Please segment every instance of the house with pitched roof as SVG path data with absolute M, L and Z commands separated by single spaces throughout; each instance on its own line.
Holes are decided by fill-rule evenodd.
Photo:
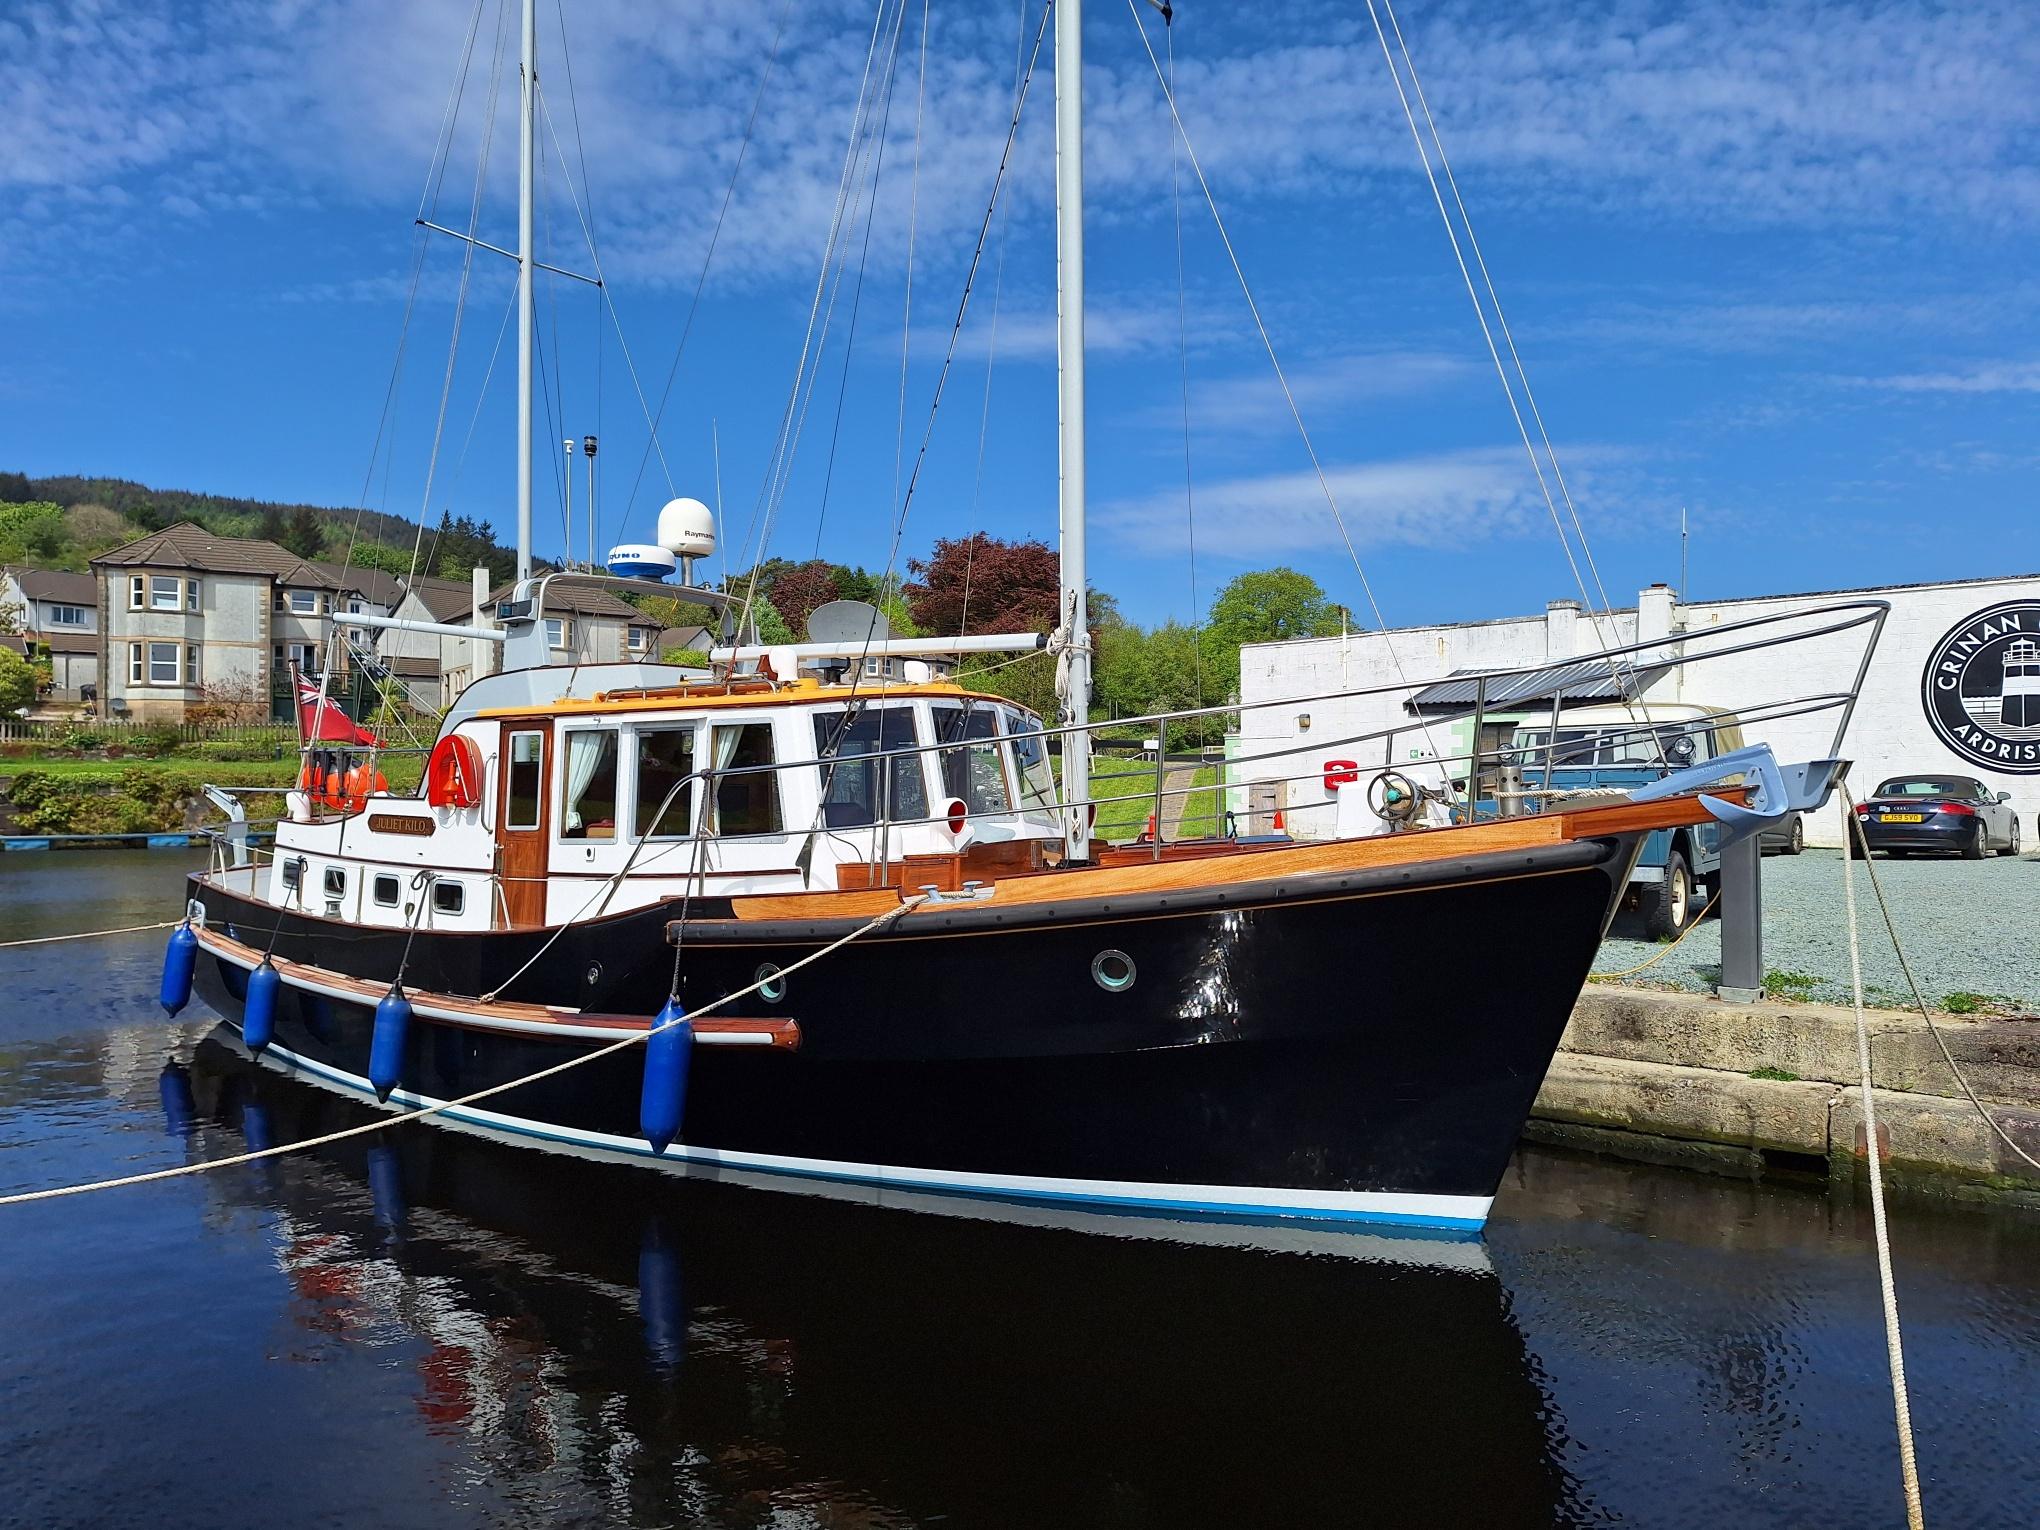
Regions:
M 46 657 L 52 668 L 52 682 L 42 702 L 75 704 L 93 699 L 99 678 L 99 650 L 97 582 L 92 575 L 21 567 L 0 567 L 0 612 L 11 612 L 15 632 L 0 635 L 0 644 L 28 656 Z
M 312 563 L 267 540 L 220 537 L 188 521 L 172 526 L 91 559 L 98 606 L 100 705 L 110 715 L 169 721 L 181 721 L 192 706 L 224 702 L 268 707 L 278 680 L 292 663 L 316 678 L 326 666 L 328 618 L 359 594 L 366 571 Z

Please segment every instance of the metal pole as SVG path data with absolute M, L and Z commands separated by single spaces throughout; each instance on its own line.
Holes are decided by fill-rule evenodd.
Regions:
M 1480 785 L 1481 737 L 1485 724 L 1487 677 L 1483 675 L 1476 680 L 1476 695 L 1467 783 L 1466 821 L 1471 824 L 1476 819 Z
M 583 450 L 587 464 L 587 493 L 586 500 L 587 534 L 589 567 L 592 571 L 600 566 L 596 562 L 597 529 L 596 524 L 595 461 L 598 445 L 597 436 L 588 435 L 583 438 Z
M 1091 664 L 1088 627 L 1085 521 L 1084 275 L 1082 157 L 1082 0 L 1060 0 L 1055 9 L 1056 178 L 1060 503 L 1062 610 L 1068 646 L 1061 659 L 1064 682 L 1061 700 L 1063 722 L 1080 728 L 1064 737 L 1065 861 L 1076 863 L 1090 859 L 1090 735 L 1079 726 L 1087 722 Z
M 1722 966 L 1717 995 L 1730 1002 L 1755 1003 L 1763 994 L 1763 969 L 1761 886 L 1761 835 L 1752 834 L 1727 848 L 1721 855 L 1721 922 Z
M 519 199 L 517 547 L 516 577 L 521 583 L 531 576 L 532 512 L 534 285 L 533 257 L 535 153 L 536 55 L 535 0 L 523 0 L 522 13 Z
M 572 438 L 566 438 L 562 441 L 565 459 L 563 475 L 565 500 L 564 505 L 564 519 L 567 536 L 571 536 L 571 491 L 572 487 L 571 460 L 577 449 L 577 442 Z M 570 561 L 571 547 L 570 541 L 564 550 Z

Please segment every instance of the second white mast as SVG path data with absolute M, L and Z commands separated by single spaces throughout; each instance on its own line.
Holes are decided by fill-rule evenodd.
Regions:
M 534 296 L 533 215 L 535 169 L 536 51 L 535 0 L 523 0 L 521 33 L 522 87 L 520 116 L 518 285 L 518 424 L 516 576 L 520 582 L 531 577 L 532 505 Z
M 1085 500 L 1084 277 L 1082 153 L 1082 9 L 1080 0 L 1055 0 L 1056 181 L 1061 590 L 1062 621 L 1067 646 L 1060 663 L 1062 723 L 1080 726 L 1088 721 L 1091 663 L 1086 580 Z M 1071 862 L 1088 861 L 1090 837 L 1090 737 L 1082 731 L 1063 734 L 1063 787 L 1066 855 Z

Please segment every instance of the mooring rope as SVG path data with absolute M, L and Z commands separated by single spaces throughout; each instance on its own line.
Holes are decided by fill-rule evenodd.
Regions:
M 894 921 L 928 900 L 929 894 L 917 894 L 834 941 L 736 991 L 674 1019 L 529 1074 L 461 1096 L 295 1142 L 226 1157 L 115 1178 L 0 1196 L 0 1207 L 48 1200 L 176 1178 L 241 1165 L 364 1135 L 459 1108 L 541 1080 L 639 1044 L 658 1034 L 718 1009 L 812 963 Z
M 1895 1288 L 1881 1168 L 1882 1154 L 1877 1135 L 1870 1042 L 1866 1015 L 1853 870 L 1855 857 L 1846 842 L 1842 861 L 1853 998 L 1861 1078 L 1862 1110 L 1871 1194 L 1871 1206 L 1903 1485 L 1910 1530 L 1923 1530 L 1924 1521 Z M 1845 839 L 1853 835 L 1862 844 L 1865 861 L 1870 854 L 1845 787 L 1840 789 Z
M 0 942 L 0 949 L 22 947 L 123 934 L 167 929 L 179 924 L 183 920 L 169 920 L 135 926 L 101 930 L 78 932 Z
M 1588 981 L 1611 981 L 1628 977 L 1647 969 L 1671 954 L 1693 931 L 1698 929 L 1721 898 L 1721 891 L 1717 889 L 1697 916 L 1675 938 L 1656 953 L 1644 961 L 1627 969 L 1614 972 L 1589 972 Z

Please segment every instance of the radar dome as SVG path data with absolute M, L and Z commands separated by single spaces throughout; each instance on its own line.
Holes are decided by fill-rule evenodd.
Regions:
M 658 519 L 658 544 L 684 560 L 713 554 L 716 546 L 714 518 L 708 506 L 697 499 L 682 497 L 671 500 L 661 509 Z

